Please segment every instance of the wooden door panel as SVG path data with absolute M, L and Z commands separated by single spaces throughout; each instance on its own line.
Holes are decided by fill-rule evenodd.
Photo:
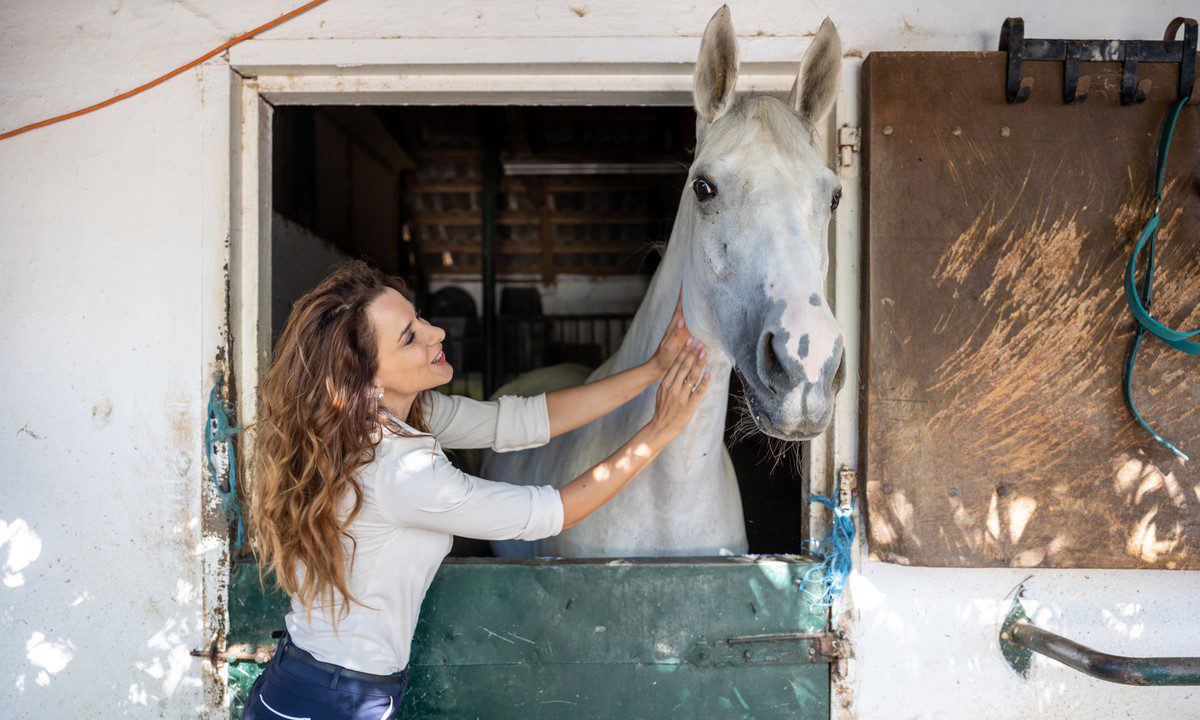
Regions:
M 867 194 L 864 307 L 865 398 L 862 469 L 866 480 L 871 555 L 890 562 L 928 566 L 1000 566 L 1200 568 L 1200 473 L 1159 446 L 1136 424 L 1122 400 L 1122 373 L 1134 326 L 1123 297 L 1123 270 L 1147 212 L 1159 130 L 1177 85 L 1177 65 L 1141 65 L 1140 75 L 1154 81 L 1148 102 L 1136 107 L 1119 104 L 1120 64 L 1084 62 L 1082 74 L 1094 76 L 1088 101 L 1071 107 L 1061 102 L 1062 66 L 1057 63 L 1025 63 L 1024 74 L 1035 79 L 1032 97 L 1020 106 L 1004 102 L 1004 54 L 998 53 L 874 53 L 864 63 Z M 1173 145 L 1153 309 L 1171 327 L 1200 325 L 1200 110 L 1194 104 L 1183 111 Z M 1140 409 L 1162 434 L 1200 458 L 1200 359 L 1179 354 L 1147 335 L 1139 358 L 1135 386 Z

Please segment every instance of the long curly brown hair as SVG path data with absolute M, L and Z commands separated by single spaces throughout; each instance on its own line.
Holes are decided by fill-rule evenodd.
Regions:
M 254 426 L 250 482 L 249 525 L 261 570 L 273 570 L 277 584 L 311 614 L 315 603 L 335 609 L 333 623 L 348 614 L 351 602 L 362 605 L 348 590 L 345 576 L 357 545 L 348 527 L 362 508 L 362 488 L 356 476 L 359 469 L 374 460 L 381 425 L 400 435 L 413 435 L 380 409 L 372 381 L 378 369 L 376 337 L 365 308 L 390 287 L 408 296 L 404 282 L 358 260 L 341 263 L 316 288 L 295 302 L 274 350 L 274 358 L 261 386 L 262 417 Z M 404 422 L 426 434 L 424 394 L 419 394 Z M 353 505 L 348 515 L 343 507 L 347 493 L 353 493 Z

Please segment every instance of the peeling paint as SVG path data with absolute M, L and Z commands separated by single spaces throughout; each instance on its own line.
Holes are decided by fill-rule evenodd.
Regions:
M 31 438 L 36 441 L 43 439 L 43 436 L 35 432 L 28 427 L 29 423 L 28 422 L 16 431 L 16 435 L 20 435 L 23 434 Z
M 93 425 L 98 429 L 102 429 L 108 425 L 112 411 L 112 403 L 106 398 L 102 398 L 93 405 L 91 410 L 91 414 Z

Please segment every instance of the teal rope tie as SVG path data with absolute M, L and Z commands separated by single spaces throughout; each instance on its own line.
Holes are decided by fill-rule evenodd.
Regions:
M 241 505 L 238 498 L 236 459 L 232 438 L 243 428 L 231 424 L 219 390 L 222 384 L 222 378 L 218 376 L 210 395 L 207 412 L 205 453 L 210 475 L 218 491 L 227 519 L 236 529 L 233 547 L 235 552 L 242 549 L 246 541 L 245 525 Z M 227 460 L 227 475 L 222 475 L 217 467 L 216 454 L 223 450 Z
M 1200 342 L 1190 339 L 1200 334 L 1200 329 L 1189 331 L 1178 331 L 1167 327 L 1149 314 L 1152 300 L 1157 233 L 1161 223 L 1161 209 L 1163 198 L 1166 163 L 1171 141 L 1180 113 L 1190 96 L 1186 96 L 1177 100 L 1164 125 L 1160 138 L 1155 179 L 1154 211 L 1141 232 L 1127 266 L 1125 276 L 1125 295 L 1127 303 L 1137 323 L 1135 334 L 1125 368 L 1123 387 L 1127 404 L 1135 418 L 1150 435 L 1182 460 L 1188 460 L 1188 456 L 1181 450 L 1154 430 L 1137 409 L 1132 390 L 1132 386 L 1137 354 L 1144 335 L 1148 331 L 1170 347 L 1193 356 L 1200 355 Z M 1136 279 L 1137 264 L 1144 248 L 1146 251 L 1146 268 L 1140 295 Z
M 818 606 L 833 607 L 843 593 L 853 567 L 851 550 L 857 533 L 854 518 L 857 502 L 852 500 L 849 508 L 840 508 L 832 498 L 814 494 L 809 500 L 829 508 L 833 514 L 833 522 L 830 532 L 819 543 L 812 540 L 808 541 L 811 550 L 821 558 L 820 562 L 805 572 L 801 579 L 800 589 Z M 810 585 L 818 585 L 818 591 L 808 590 Z

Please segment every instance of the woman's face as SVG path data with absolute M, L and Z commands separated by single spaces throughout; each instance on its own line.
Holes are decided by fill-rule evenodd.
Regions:
M 396 290 L 389 288 L 366 307 L 366 312 L 376 335 L 378 368 L 374 383 L 385 390 L 384 404 L 394 404 L 409 400 L 421 391 L 437 387 L 450 381 L 453 376 L 453 368 L 446 362 L 442 346 L 445 332 L 417 316 L 414 306 Z

